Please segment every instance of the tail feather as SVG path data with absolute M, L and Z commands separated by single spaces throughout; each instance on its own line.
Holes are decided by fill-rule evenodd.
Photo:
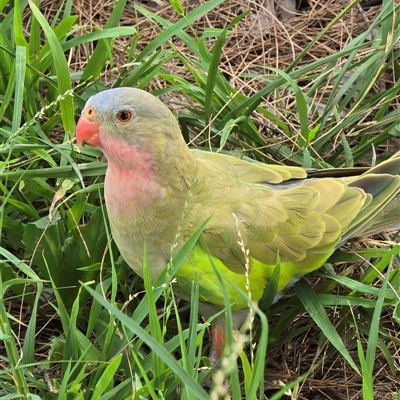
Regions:
M 377 174 L 383 174 L 400 175 L 400 151 L 396 153 L 392 156 L 392 157 L 385 161 L 370 169 L 362 175 Z
M 379 233 L 383 231 L 391 231 L 400 230 L 400 194 L 393 198 L 391 202 L 370 220 L 368 225 L 364 229 L 363 236 L 370 236 Z
M 372 168 L 359 177 L 352 180 L 349 186 L 359 188 L 368 193 L 369 201 L 365 203 L 364 207 L 353 222 L 342 236 L 341 244 L 351 238 L 369 235 L 391 229 L 400 229 L 400 151 L 394 155 L 394 156 L 375 167 Z

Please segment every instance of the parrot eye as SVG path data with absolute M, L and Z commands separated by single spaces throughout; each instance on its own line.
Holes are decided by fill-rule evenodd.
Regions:
M 118 112 L 116 116 L 119 121 L 122 122 L 129 122 L 131 120 L 132 116 L 132 112 L 128 110 L 122 110 Z

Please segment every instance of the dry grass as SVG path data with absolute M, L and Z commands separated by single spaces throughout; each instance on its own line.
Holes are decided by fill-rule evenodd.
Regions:
M 232 32 L 224 49 L 220 67 L 239 90 L 250 93 L 259 90 L 265 83 L 256 79 L 247 79 L 242 76 L 249 73 L 263 73 L 266 66 L 282 69 L 286 68 L 312 39 L 334 18 L 347 6 L 349 2 L 329 0 L 323 2 L 312 0 L 307 8 L 297 13 L 294 17 L 284 21 L 277 20 L 269 31 L 264 31 L 259 17 L 262 13 L 262 9 L 255 0 L 238 1 L 229 0 L 192 25 L 199 36 L 208 27 L 224 28 L 240 13 L 248 9 L 253 10 Z M 343 22 L 335 25 L 330 31 L 330 36 L 326 35 L 312 48 L 301 62 L 303 64 L 337 52 L 355 37 L 365 30 L 369 20 L 373 20 L 379 9 L 375 7 L 365 11 L 354 9 Z M 79 16 L 79 24 L 86 25 L 89 32 L 94 24 L 103 28 L 111 11 L 112 1 L 102 1 L 94 6 L 91 1 L 81 0 L 76 2 L 76 11 Z M 151 41 L 158 33 L 157 28 L 147 20 L 139 16 L 133 7 L 128 6 L 122 18 L 122 24 L 137 26 L 139 33 L 139 49 Z M 154 2 L 143 1 L 137 3 L 156 12 L 171 22 L 181 18 L 165 0 Z M 125 51 L 129 43 L 120 40 L 114 48 L 117 60 L 123 63 Z M 83 50 L 80 54 L 74 54 L 73 61 L 79 70 L 86 61 L 87 55 Z M 182 3 L 186 13 L 205 1 L 183 0 Z M 42 1 L 47 13 L 57 9 L 60 2 Z M 175 72 L 185 76 L 185 68 L 171 65 Z M 173 42 L 177 49 L 184 52 L 185 48 L 180 42 Z M 87 49 L 88 53 L 94 49 Z
M 275 18 L 274 23 L 266 32 L 262 25 L 262 17 L 266 12 L 258 0 L 227 0 L 220 6 L 193 24 L 193 28 L 199 37 L 207 27 L 224 28 L 240 13 L 251 8 L 251 13 L 235 27 L 227 40 L 222 52 L 220 67 L 232 86 L 247 95 L 255 93 L 268 84 L 264 79 L 270 72 L 267 68 L 272 67 L 283 70 L 289 66 L 312 39 L 348 5 L 348 1 L 323 0 L 311 0 L 302 3 L 302 10 L 298 11 L 294 17 L 281 21 Z M 331 28 L 328 35 L 324 35 L 299 62 L 298 67 L 338 52 L 359 34 L 366 30 L 379 11 L 379 7 L 374 7 L 363 10 L 359 7 L 353 9 L 345 18 Z M 112 1 L 103 1 L 94 6 L 90 1 L 80 0 L 76 5 L 76 11 L 79 15 L 79 24 L 85 25 L 90 32 L 93 25 L 104 27 L 112 9 Z M 283 120 L 289 123 L 299 132 L 299 122 L 295 112 L 290 113 L 295 103 L 293 91 L 281 90 L 278 96 L 268 97 L 262 105 Z M 130 3 L 121 19 L 123 25 L 135 25 L 138 30 L 138 51 L 145 47 L 158 33 L 158 28 L 148 20 L 140 16 Z M 260 128 L 260 133 L 268 138 L 268 146 L 282 143 L 296 151 L 293 139 L 274 134 L 274 128 L 269 120 L 260 114 L 254 113 L 253 118 Z M 180 18 L 168 1 L 164 0 L 138 1 L 138 5 L 146 7 L 172 22 Z M 113 49 L 115 60 L 114 69 L 118 71 L 125 64 L 126 52 L 129 47 L 131 38 L 125 38 L 117 41 Z M 93 48 L 85 47 L 71 56 L 71 67 L 79 70 L 86 63 L 87 55 L 92 53 Z M 180 111 L 187 105 L 188 99 L 174 92 L 165 99 L 170 107 Z M 184 66 L 175 58 L 162 67 L 190 80 L 190 75 Z M 371 89 L 371 95 L 391 86 L 396 78 L 390 71 Z M 321 91 L 316 91 L 313 102 L 323 107 L 330 92 L 330 87 L 328 82 Z M 205 1 L 184 0 L 182 3 L 186 13 Z M 177 39 L 172 38 L 171 42 L 179 52 L 186 53 L 185 45 Z M 165 82 L 158 78 L 150 84 L 152 89 L 157 89 L 165 86 Z M 49 1 L 48 10 L 57 8 L 59 3 Z M 304 81 L 299 83 L 305 87 L 314 83 Z M 107 73 L 103 79 L 111 86 Z M 332 153 L 336 148 L 335 143 L 332 143 Z M 396 105 L 400 108 L 400 98 Z M 396 148 L 400 143 L 393 142 Z
M 275 18 L 273 26 L 267 30 L 263 29 L 261 16 L 267 12 L 256 0 L 227 0 L 212 12 L 195 22 L 193 28 L 199 36 L 208 27 L 224 28 L 240 13 L 251 8 L 251 13 L 234 28 L 224 48 L 220 67 L 236 88 L 246 93 L 254 93 L 266 84 L 258 78 L 247 78 L 242 75 L 253 73 L 261 75 L 265 72 L 265 67 L 286 68 L 313 38 L 348 5 L 348 1 L 323 0 L 325 1 L 311 0 L 304 2 L 303 9 L 298 11 L 292 18 L 281 21 Z M 352 10 L 344 20 L 332 27 L 329 35 L 323 36 L 301 61 L 300 66 L 339 51 L 350 41 L 365 30 L 379 11 L 379 7 L 373 7 L 363 11 L 360 7 Z M 139 32 L 138 49 L 142 48 L 158 34 L 157 28 L 149 21 L 138 14 L 133 7 L 133 3 L 146 7 L 172 22 L 180 18 L 167 0 L 129 2 L 121 19 L 121 25 L 136 26 Z M 74 5 L 74 12 L 79 16 L 78 21 L 79 25 L 85 26 L 87 32 L 92 31 L 94 26 L 104 27 L 112 10 L 113 0 L 97 2 L 85 0 L 77 0 Z M 71 69 L 81 70 L 93 48 L 86 47 L 70 56 Z M 117 68 L 123 66 L 126 56 L 125 52 L 130 43 L 130 37 L 118 41 L 114 47 Z M 50 20 L 62 3 L 61 1 L 43 0 L 40 5 L 45 16 Z M 187 13 L 206 1 L 183 0 L 182 3 Z M 174 64 L 169 67 L 182 76 L 186 75 L 185 67 Z M 185 48 L 182 43 L 174 41 L 177 50 L 184 52 Z M 381 84 L 390 84 L 390 76 L 387 81 Z
M 321 341 L 321 332 L 317 329 L 310 328 L 294 340 L 289 340 L 283 345 L 271 349 L 268 356 L 267 363 L 268 367 L 266 379 L 266 389 L 277 389 L 281 387 L 279 382 L 288 383 L 308 371 L 323 357 L 323 364 L 299 387 L 296 399 L 307 400 L 311 399 L 316 400 L 328 399 L 337 400 L 355 400 L 362 399 L 362 383 L 361 379 L 336 352 Z M 400 384 L 390 371 L 383 355 L 378 353 L 375 360 L 374 383 L 376 400 L 393 399 L 392 393 L 399 392 Z M 381 325 L 394 337 L 399 338 L 398 326 L 392 319 L 392 314 L 387 313 L 381 321 Z M 293 323 L 290 330 L 296 330 L 311 323 L 309 315 L 304 314 Z M 357 360 L 357 346 L 354 339 L 348 341 L 343 337 L 344 342 L 352 357 Z M 400 368 L 400 349 L 392 344 L 389 348 L 398 371 Z M 354 334 L 354 326 L 340 327 L 347 336 L 353 338 Z M 335 322 L 335 309 L 330 312 L 330 319 Z
M 225 28 L 238 14 L 250 9 L 249 15 L 234 27 L 222 51 L 220 67 L 232 86 L 247 95 L 255 93 L 268 84 L 264 78 L 270 71 L 266 69 L 271 67 L 283 70 L 291 64 L 309 42 L 348 5 L 349 1 L 321 0 L 305 0 L 301 2 L 301 7 L 292 18 L 284 20 L 273 18 L 274 24 L 266 31 L 263 26 L 263 18 L 268 12 L 259 0 L 227 0 L 221 5 L 194 23 L 193 28 L 199 37 L 207 27 Z M 359 6 L 352 10 L 311 48 L 296 67 L 303 65 L 338 52 L 359 34 L 366 30 L 379 11 L 380 7 L 370 7 L 364 10 Z M 147 8 L 172 22 L 177 21 L 180 17 L 167 0 L 143 0 L 128 3 L 121 20 L 121 25 L 138 27 L 138 42 L 137 51 L 141 50 L 159 34 L 158 28 L 150 21 L 139 15 L 135 9 L 134 4 Z M 105 0 L 97 3 L 87 0 L 76 0 L 73 11 L 79 16 L 77 23 L 85 28 L 80 33 L 92 32 L 94 26 L 104 27 L 112 11 L 113 0 Z M 268 97 L 262 105 L 284 121 L 289 122 L 298 131 L 299 124 L 296 112 L 290 113 L 295 103 L 293 92 L 282 90 L 278 96 Z M 254 113 L 253 118 L 259 126 L 260 133 L 268 138 L 268 145 L 282 143 L 296 151 L 293 139 L 276 135 L 270 121 L 262 115 Z M 113 47 L 114 57 L 113 71 L 117 71 L 126 65 L 126 53 L 133 38 L 125 37 L 117 40 Z M 81 70 L 94 50 L 92 42 L 69 55 L 70 66 L 72 70 Z M 181 110 L 187 105 L 188 99 L 174 92 L 164 99 L 172 109 Z M 190 75 L 186 68 L 175 58 L 162 67 L 190 80 Z M 63 1 L 43 0 L 40 7 L 49 20 L 57 11 Z M 395 78 L 390 69 L 371 90 L 372 95 L 393 84 Z M 323 107 L 330 92 L 330 87 L 328 82 L 321 91 L 316 91 L 312 102 Z M 182 0 L 182 5 L 187 13 L 206 1 Z M 185 45 L 177 39 L 171 38 L 172 43 L 178 52 L 186 53 Z M 165 82 L 159 77 L 151 82 L 151 89 L 157 89 L 165 86 Z M 113 84 L 108 70 L 102 77 L 109 87 Z M 400 143 L 395 139 L 388 145 L 400 148 Z M 313 81 L 304 81 L 299 83 L 305 87 L 314 83 Z M 332 152 L 336 151 L 335 143 L 332 143 Z M 394 106 L 400 107 L 400 98 Z M 359 51 L 359 58 L 364 55 Z M 365 116 L 367 124 L 369 116 Z
M 265 65 L 283 69 L 292 62 L 310 40 L 347 5 L 348 1 L 322 0 L 311 0 L 291 19 L 284 21 L 277 21 L 269 32 L 262 32 L 259 16 L 263 9 L 256 0 L 228 0 L 216 10 L 198 21 L 193 27 L 199 35 L 207 27 L 224 27 L 241 12 L 249 8 L 253 10 L 233 31 L 224 47 L 221 68 L 234 86 L 239 90 L 247 94 L 254 93 L 266 84 L 260 77 L 247 78 L 244 74 L 265 74 Z M 320 368 L 298 388 L 297 399 L 362 399 L 361 379 L 335 352 L 330 350 L 321 340 L 319 331 L 310 328 L 294 340 L 288 340 L 270 350 L 268 358 L 268 376 L 265 377 L 267 390 L 281 388 L 280 382 L 287 383 L 312 368 L 316 361 L 324 355 L 324 362 Z M 378 7 L 373 7 L 361 12 L 361 8 L 355 8 L 348 15 L 345 22 L 337 24 L 308 53 L 301 61 L 302 64 L 333 54 L 341 49 L 354 37 L 366 29 L 368 19 L 372 20 L 378 11 Z M 88 32 L 93 25 L 104 26 L 112 10 L 113 0 L 97 2 L 86 0 L 77 0 L 74 5 L 75 11 L 79 16 L 78 24 L 86 26 Z M 376 359 L 375 379 L 376 399 L 392 399 L 391 392 L 400 392 L 400 383 L 395 380 L 383 356 L 378 353 Z M 158 34 L 156 27 L 136 13 L 131 2 L 124 12 L 123 24 L 137 26 L 139 33 L 139 48 L 142 48 Z M 180 18 L 166 0 L 136 2 L 151 9 L 172 22 Z M 43 327 L 39 333 L 37 349 L 47 349 L 52 332 L 57 328 L 57 323 L 53 324 L 54 314 L 43 319 Z M 81 47 L 79 52 L 70 55 L 70 65 L 72 70 L 81 70 L 93 48 Z M 125 64 L 125 51 L 129 45 L 129 38 L 117 42 L 114 48 L 116 64 L 114 68 Z M 380 324 L 400 343 L 400 331 L 389 312 Z M 59 7 L 62 1 L 44 0 L 40 5 L 42 10 L 49 20 Z M 10 314 L 19 316 L 19 321 L 29 321 L 29 310 L 20 304 L 10 303 Z M 400 375 L 400 348 L 391 343 L 390 352 Z M 309 315 L 302 315 L 290 329 L 295 330 L 312 323 Z M 183 0 L 182 4 L 187 12 L 205 1 Z M 188 75 L 183 67 L 172 62 L 168 66 L 177 74 Z M 348 344 L 349 351 L 353 354 L 357 351 L 356 342 Z M 185 49 L 181 42 L 174 42 L 175 47 L 184 53 Z M 348 326 L 342 331 L 351 333 L 348 337 L 353 337 L 353 326 Z M 20 324 L 16 329 L 19 337 L 24 337 Z M 151 84 L 158 88 L 163 85 L 163 81 L 156 81 Z M 387 79 L 382 85 L 390 85 L 392 77 L 388 74 Z M 288 109 L 293 99 L 289 95 L 286 101 Z M 262 117 L 258 117 L 260 124 L 268 124 Z M 332 321 L 335 321 L 335 310 L 332 310 Z M 317 102 L 325 97 L 322 92 Z M 38 359 L 43 359 L 43 354 L 37 354 Z M 393 146 L 399 146 L 398 142 L 394 141 Z M 274 109 L 274 103 L 268 106 Z

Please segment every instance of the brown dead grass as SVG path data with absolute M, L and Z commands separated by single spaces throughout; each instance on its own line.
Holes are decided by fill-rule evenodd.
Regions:
M 254 73 L 263 76 L 266 67 L 286 68 L 315 36 L 349 4 L 345 0 L 304 0 L 303 10 L 297 12 L 294 17 L 281 21 L 275 18 L 273 26 L 267 30 L 262 26 L 261 14 L 266 13 L 265 8 L 260 6 L 261 0 L 227 0 L 222 5 L 196 22 L 193 26 L 199 37 L 207 27 L 225 28 L 240 12 L 250 9 L 251 13 L 234 28 L 224 47 L 220 67 L 236 88 L 246 93 L 254 93 L 266 84 L 260 78 L 244 78 L 244 74 Z M 308 52 L 299 65 L 303 65 L 339 51 L 350 41 L 365 30 L 379 11 L 379 6 L 362 11 L 361 7 L 353 9 L 342 21 L 337 24 Z M 94 26 L 104 27 L 112 10 L 114 0 L 104 0 L 100 2 L 94 2 L 87 0 L 77 0 L 74 5 L 74 12 L 79 16 L 78 24 L 85 27 L 82 32 L 91 32 Z M 121 20 L 121 25 L 137 27 L 139 34 L 138 49 L 142 48 L 158 34 L 157 27 L 149 21 L 138 14 L 129 1 Z M 135 3 L 159 14 L 164 18 L 172 22 L 177 21 L 180 17 L 166 0 L 142 0 Z M 93 44 L 81 48 L 70 57 L 70 68 L 80 70 L 86 62 L 88 57 L 93 51 Z M 132 38 L 124 38 L 117 41 L 113 48 L 116 59 L 116 68 L 124 65 L 127 49 Z M 43 0 L 40 5 L 43 13 L 50 21 L 60 6 L 61 1 Z M 182 3 L 187 13 L 206 0 L 183 0 Z M 188 75 L 184 67 L 171 63 L 169 68 L 183 76 Z M 177 40 L 171 39 L 178 50 L 185 52 L 185 46 Z
M 362 380 L 339 354 L 325 342 L 319 329 L 311 328 L 293 340 L 289 340 L 282 345 L 273 348 L 269 351 L 267 362 L 266 390 L 272 395 L 276 389 L 282 388 L 282 383 L 289 383 L 299 376 L 308 372 L 318 362 L 323 359 L 322 365 L 316 369 L 314 373 L 299 386 L 296 399 L 307 400 L 311 399 L 318 400 L 326 399 L 339 400 L 359 400 L 363 399 L 362 390 Z M 375 395 L 375 399 L 393 399 L 392 393 L 399 393 L 400 385 L 397 378 L 393 376 L 382 353 L 378 350 L 375 360 L 375 367 L 373 379 Z M 357 361 L 357 346 L 354 336 L 354 326 L 340 327 L 342 338 L 353 359 Z M 390 308 L 382 316 L 381 325 L 392 337 L 399 338 L 398 326 L 393 320 Z M 310 324 L 310 317 L 307 313 L 297 318 L 290 328 L 290 332 Z M 390 343 L 389 348 L 398 372 L 400 369 L 400 347 Z M 338 318 L 333 309 L 328 315 L 333 323 Z
M 255 0 L 227 0 L 224 4 L 195 23 L 194 28 L 199 35 L 207 27 L 224 27 L 241 12 L 247 9 L 254 10 L 233 31 L 225 45 L 221 62 L 221 68 L 236 88 L 247 94 L 254 93 L 266 84 L 258 77 L 245 79 L 244 74 L 252 73 L 263 74 L 267 66 L 283 69 L 291 63 L 309 41 L 347 5 L 348 1 L 322 0 L 309 0 L 293 18 L 285 21 L 276 21 L 270 32 L 263 32 L 258 16 L 261 11 L 260 2 Z M 298 389 L 295 399 L 355 399 L 362 399 L 362 383 L 360 378 L 337 353 L 321 342 L 320 332 L 316 329 L 310 328 L 303 334 L 269 350 L 267 362 L 266 396 L 270 395 L 284 383 L 290 382 L 311 368 L 323 355 L 324 363 Z M 338 51 L 357 35 L 366 29 L 369 20 L 373 20 L 380 7 L 373 7 L 362 13 L 360 9 L 355 9 L 347 16 L 345 21 L 339 23 L 312 48 L 300 64 L 307 63 Z M 85 31 L 91 31 L 93 26 L 104 26 L 112 10 L 114 0 L 105 0 L 98 2 L 86 0 L 76 0 L 74 6 L 74 12 L 79 15 L 78 24 L 86 26 Z M 393 399 L 391 393 L 400 391 L 400 384 L 392 374 L 383 355 L 378 351 L 374 376 L 375 399 Z M 122 25 L 135 25 L 139 32 L 139 48 L 143 47 L 153 39 L 158 32 L 156 27 L 147 20 L 139 16 L 134 9 L 132 1 L 125 11 L 122 20 Z M 171 22 L 180 18 L 166 0 L 142 1 L 136 3 L 157 12 Z M 38 334 L 38 360 L 43 360 L 49 347 L 49 341 L 57 324 L 53 327 L 51 321 L 55 316 L 50 316 Z M 80 70 L 94 49 L 87 46 L 70 55 L 70 69 Z M 393 321 L 391 310 L 387 310 L 381 321 L 382 326 L 395 338 L 400 341 L 399 326 Z M 125 52 L 129 45 L 129 37 L 118 41 L 113 48 L 118 68 L 125 64 Z M 22 305 L 10 302 L 10 314 L 27 323 L 29 319 L 29 309 Z M 41 9 L 50 21 L 60 5 L 62 1 L 45 0 L 40 2 Z M 400 375 L 400 347 L 390 343 L 389 348 L 398 372 Z M 298 318 L 290 329 L 295 330 L 302 326 L 312 324 L 309 316 L 305 314 Z M 186 13 L 205 1 L 181 0 Z M 169 68 L 184 76 L 188 74 L 182 66 L 170 63 Z M 349 352 L 357 359 L 356 342 L 352 338 L 348 345 Z M 24 337 L 23 326 L 19 325 L 15 327 L 18 337 Z M 349 333 L 349 337 L 353 338 L 353 327 L 349 326 L 342 330 Z M 181 43 L 175 41 L 175 46 L 182 51 L 186 50 Z M 155 88 L 163 85 L 163 81 L 156 81 L 151 84 Z M 390 84 L 390 75 L 387 81 L 382 85 Z M 334 310 L 331 319 L 335 320 Z
M 234 27 L 224 46 L 220 64 L 220 69 L 233 87 L 247 95 L 255 93 L 268 84 L 264 78 L 272 72 L 267 67 L 284 69 L 290 65 L 310 41 L 348 5 L 348 0 L 302 0 L 302 9 L 292 18 L 285 20 L 274 19 L 274 24 L 268 30 L 264 29 L 261 16 L 266 15 L 265 7 L 261 6 L 267 0 L 226 0 L 222 5 L 195 22 L 193 28 L 199 37 L 207 27 L 224 28 L 239 14 L 247 10 L 252 10 L 248 16 Z M 299 63 L 296 68 L 340 51 L 347 44 L 366 29 L 379 11 L 379 6 L 363 10 L 359 7 L 354 9 L 342 20 L 330 29 L 329 35 L 324 35 L 308 52 Z M 79 24 L 86 27 L 83 31 L 91 31 L 94 26 L 104 27 L 112 9 L 112 0 L 95 3 L 85 0 L 79 0 L 76 4 L 76 11 L 79 15 Z M 267 109 L 292 126 L 294 132 L 300 132 L 300 125 L 296 112 L 290 113 L 296 103 L 292 90 L 282 90 L 278 95 L 270 96 L 261 104 Z M 158 28 L 150 21 L 140 16 L 131 3 L 126 9 L 123 15 L 121 25 L 138 27 L 138 51 L 145 47 L 158 33 Z M 259 127 L 259 133 L 268 139 L 266 146 L 283 144 L 296 153 L 297 149 L 294 140 L 282 135 L 275 135 L 275 125 L 261 114 L 253 113 L 252 117 Z M 167 0 L 142 0 L 135 3 L 157 13 L 171 22 L 177 21 L 180 17 Z M 119 69 L 126 64 L 126 53 L 132 39 L 126 37 L 118 40 L 113 47 L 115 60 L 114 71 Z M 82 48 L 71 57 L 71 67 L 80 70 L 93 50 L 92 44 Z M 190 102 L 188 98 L 177 93 L 170 93 L 164 98 L 170 108 L 181 110 Z M 190 80 L 190 75 L 184 66 L 175 59 L 167 63 L 163 68 Z M 394 76 L 388 71 L 371 90 L 372 95 L 393 84 Z M 313 103 L 323 105 L 330 94 L 330 88 L 328 83 L 321 91 L 316 91 L 313 99 Z M 206 0 L 184 0 L 182 2 L 186 14 Z M 176 49 L 183 53 L 187 52 L 186 46 L 175 37 L 170 40 Z M 161 79 L 154 79 L 150 85 L 150 89 L 158 89 L 168 85 Z M 102 77 L 108 86 L 113 86 L 108 72 Z M 58 6 L 57 2 L 43 1 L 55 10 Z M 335 153 L 337 143 L 333 142 L 331 151 Z M 302 86 L 310 85 L 314 82 L 300 82 Z M 400 97 L 396 103 L 400 108 Z

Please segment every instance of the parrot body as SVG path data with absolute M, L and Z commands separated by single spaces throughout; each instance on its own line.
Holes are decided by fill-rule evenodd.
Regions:
M 177 270 L 174 292 L 184 299 L 190 299 L 191 284 L 194 280 L 198 281 L 202 313 L 209 317 L 224 308 L 224 297 L 215 274 L 215 267 L 223 280 L 231 301 L 235 327 L 239 327 L 247 316 L 247 301 L 238 293 L 238 289 L 250 293 L 253 300 L 258 301 L 262 298 L 279 259 L 280 270 L 278 291 L 282 290 L 294 279 L 323 265 L 336 248 L 350 238 L 378 232 L 387 228 L 400 228 L 400 153 L 359 176 L 314 178 L 303 168 L 271 165 L 245 161 L 231 156 L 189 149 L 184 142 L 176 119 L 164 104 L 149 93 L 134 88 L 118 88 L 99 93 L 88 100 L 77 126 L 77 141 L 100 147 L 108 161 L 105 183 L 105 198 L 113 237 L 124 259 L 136 273 L 143 276 L 143 250 L 146 242 L 149 265 L 153 279 L 157 278 L 172 256 L 203 223 L 208 221 L 198 241 L 185 263 Z M 213 321 L 214 350 L 219 357 L 224 347 L 224 319 L 219 317 Z

